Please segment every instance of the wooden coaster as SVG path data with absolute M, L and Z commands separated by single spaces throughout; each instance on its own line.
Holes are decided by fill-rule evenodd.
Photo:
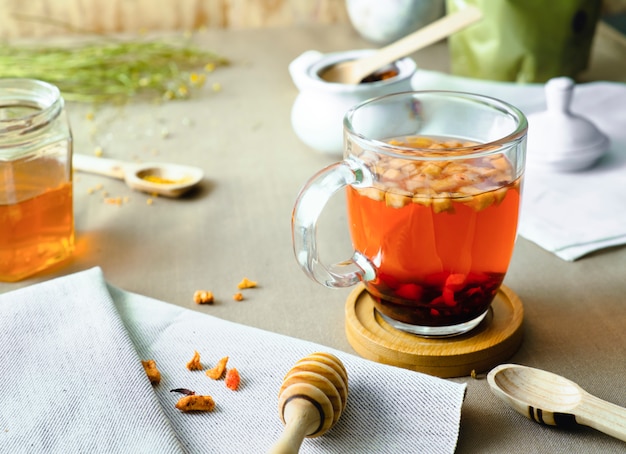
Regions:
M 516 352 L 522 341 L 523 306 L 518 296 L 506 286 L 501 287 L 485 319 L 474 330 L 460 336 L 445 338 L 423 338 L 397 329 L 388 324 L 374 308 L 374 301 L 366 291 L 364 285 L 360 284 L 350 294 L 346 302 L 346 332 L 349 343 L 361 356 L 378 362 L 426 373 L 444 378 L 465 376 L 484 372 L 505 361 Z

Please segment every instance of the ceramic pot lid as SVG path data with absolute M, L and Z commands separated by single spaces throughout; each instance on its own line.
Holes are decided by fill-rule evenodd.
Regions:
M 570 111 L 574 85 L 573 80 L 567 77 L 560 77 L 549 80 L 545 86 L 547 111 L 528 115 L 529 128 L 528 133 L 528 166 L 544 167 L 559 171 L 571 171 L 582 170 L 591 166 L 605 154 L 609 145 L 609 139 L 588 119 Z

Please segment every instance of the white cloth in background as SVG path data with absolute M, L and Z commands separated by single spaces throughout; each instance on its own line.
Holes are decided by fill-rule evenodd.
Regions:
M 602 131 L 609 136 L 611 143 L 608 154 L 595 166 L 585 171 L 564 173 L 527 167 L 524 187 L 522 212 L 519 228 L 519 234 L 565 260 L 573 261 L 591 252 L 611 246 L 626 244 L 626 84 L 614 82 L 591 82 L 575 86 L 571 111 L 589 119 Z M 432 71 L 418 70 L 413 81 L 414 88 L 418 90 L 432 89 L 464 91 L 491 96 L 515 105 L 526 114 L 546 110 L 544 84 L 521 84 L 470 79 Z
M 283 428 L 278 415 L 277 394 L 283 377 L 298 359 L 316 351 L 332 352 L 344 362 L 349 375 L 349 402 L 337 425 L 321 437 L 304 440 L 301 453 L 403 453 L 408 452 L 453 453 L 457 442 L 465 385 L 419 373 L 379 364 L 316 344 L 229 322 L 108 286 L 99 268 L 92 269 L 0 295 L 0 452 L 29 453 L 127 452 L 132 453 L 223 453 L 266 452 L 279 437 Z M 228 366 L 237 368 L 243 380 L 238 391 L 228 390 L 223 381 L 213 381 L 201 371 L 188 371 L 185 366 L 197 349 L 204 365 L 213 366 L 222 356 L 229 356 Z M 174 388 L 188 388 L 199 394 L 211 394 L 217 405 L 212 413 L 184 414 L 173 407 L 181 395 L 169 391 Z M 160 384 L 153 387 L 146 378 L 140 359 L 155 359 L 163 377 Z

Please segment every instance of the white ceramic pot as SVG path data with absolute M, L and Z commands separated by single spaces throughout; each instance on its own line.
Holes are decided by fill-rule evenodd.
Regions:
M 374 43 L 383 45 L 399 39 L 408 34 L 417 30 L 443 16 L 445 9 L 445 0 L 346 0 L 346 6 L 349 18 L 353 26 L 362 37 Z
M 305 144 L 314 149 L 340 158 L 343 154 L 343 118 L 348 109 L 361 102 L 374 97 L 412 89 L 412 78 L 417 69 L 416 63 L 411 58 L 403 58 L 395 63 L 399 75 L 389 79 L 354 85 L 328 82 L 320 77 L 321 70 L 336 63 L 361 57 L 373 52 L 372 50 L 354 50 L 350 51 L 325 54 L 315 51 L 307 51 L 290 63 L 289 70 L 293 82 L 300 91 L 292 107 L 291 121 L 294 132 Z

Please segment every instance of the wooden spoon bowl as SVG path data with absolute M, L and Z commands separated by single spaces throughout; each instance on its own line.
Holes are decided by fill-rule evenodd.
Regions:
M 96 157 L 78 154 L 73 155 L 73 168 L 79 171 L 96 174 L 123 180 L 130 188 L 152 194 L 157 194 L 168 197 L 179 197 L 200 183 L 204 175 L 202 169 L 197 167 L 180 165 L 168 163 L 134 163 L 105 158 Z
M 626 442 L 626 409 L 600 399 L 583 390 L 579 385 L 561 376 L 542 370 L 515 364 L 503 364 L 490 371 L 487 378 L 492 391 L 517 411 L 528 418 L 540 424 L 559 426 L 584 425 L 598 430 Z

